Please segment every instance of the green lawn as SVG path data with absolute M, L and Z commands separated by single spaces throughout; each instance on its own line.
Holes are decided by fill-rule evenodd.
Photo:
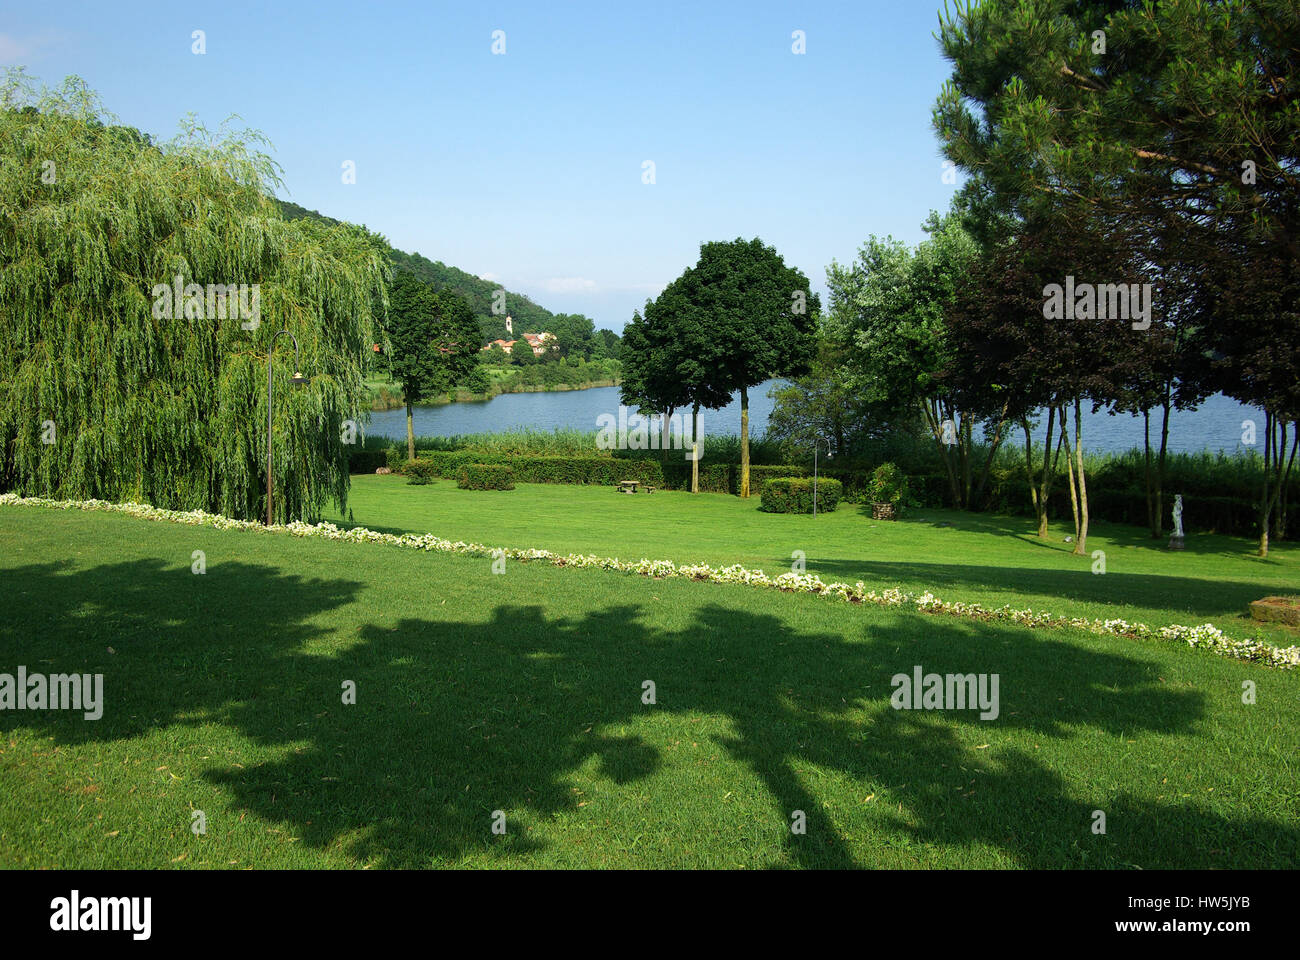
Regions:
M 1171 645 L 971 622 L 756 589 L 515 563 L 494 576 L 490 561 L 379 546 L 197 528 L 108 514 L 0 508 L 0 671 L 102 672 L 107 706 L 98 723 L 58 712 L 0 712 L 0 867 L 949 867 L 1293 867 L 1300 855 L 1296 718 L 1300 672 L 1266 669 Z M 597 495 L 607 496 L 639 552 L 662 554 L 674 531 L 722 551 L 726 540 L 703 520 L 732 513 L 737 544 L 758 520 L 745 505 L 556 488 L 495 494 L 502 540 L 520 540 L 522 507 L 548 499 L 582 505 L 587 540 L 614 535 L 616 513 L 599 513 Z M 928 672 L 997 673 L 1001 715 L 987 722 L 971 712 L 892 710 L 890 677 L 920 665 Z M 846 513 L 824 519 L 840 558 L 853 538 L 903 537 L 904 525 L 883 533 Z M 430 505 L 421 525 L 449 532 L 451 484 L 409 490 Z M 811 527 L 798 518 L 761 518 L 779 522 L 814 553 Z M 207 814 L 207 835 L 190 833 L 191 810 Z M 793 810 L 806 812 L 807 835 L 789 832 Z M 207 574 L 191 574 L 192 551 L 206 552 Z M 357 704 L 339 702 L 345 680 L 357 683 Z M 506 813 L 506 835 L 491 834 L 493 810 Z M 1257 703 L 1242 704 L 1242 681 L 1257 683 Z M 656 683 L 657 705 L 642 704 L 643 681 Z M 1093 810 L 1106 813 L 1107 834 L 1092 834 Z M 489 516 L 485 495 L 461 495 Z
M 1285 647 L 1300 642 L 1296 630 L 1256 623 L 1246 615 L 1247 603 L 1273 593 L 1300 593 L 1300 548 L 1277 543 L 1266 560 L 1253 557 L 1248 540 L 1190 533 L 1184 553 L 1171 553 L 1140 528 L 1094 522 L 1087 543 L 1089 557 L 1073 557 L 1063 524 L 1054 526 L 1049 541 L 1038 540 L 1031 519 L 925 509 L 897 522 L 875 522 L 857 505 L 844 503 L 830 515 L 772 515 L 758 511 L 759 499 L 668 491 L 626 497 L 604 487 L 522 484 L 510 492 L 458 490 L 451 479 L 424 486 L 409 485 L 399 476 L 354 476 L 349 506 L 355 523 L 375 530 L 424 532 L 496 546 L 531 547 L 633 559 L 646 558 L 742 565 L 775 574 L 790 570 L 794 551 L 805 553 L 807 570 L 829 580 L 872 584 L 996 606 L 1008 603 L 1060 615 L 1137 620 L 1156 626 L 1212 622 L 1234 637 L 1257 633 Z M 1105 552 L 1106 574 L 1094 574 L 1092 552 Z

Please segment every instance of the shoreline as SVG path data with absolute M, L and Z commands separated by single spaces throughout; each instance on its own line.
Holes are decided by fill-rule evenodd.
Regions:
M 483 403 L 501 395 L 521 393 L 569 392 L 592 389 L 620 386 L 621 378 L 605 380 L 587 381 L 577 385 L 564 384 L 550 385 L 521 385 L 506 389 L 493 390 L 485 394 L 475 394 L 464 391 L 458 391 L 453 395 L 444 395 L 443 399 L 422 402 L 414 405 L 414 409 L 445 406 L 455 403 Z M 386 403 L 372 394 L 370 410 L 374 412 L 383 412 L 405 408 L 404 402 Z

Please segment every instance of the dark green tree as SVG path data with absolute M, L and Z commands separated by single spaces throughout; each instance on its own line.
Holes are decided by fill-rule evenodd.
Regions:
M 389 359 L 392 378 L 403 390 L 407 415 L 408 459 L 414 459 L 413 407 L 428 398 L 448 391 L 466 379 L 477 366 L 479 351 L 479 329 L 477 321 L 465 300 L 451 291 L 438 292 L 409 272 L 397 272 L 389 290 L 389 312 L 386 326 L 390 347 Z
M 771 378 L 800 376 L 808 371 L 815 353 L 820 300 L 801 271 L 786 265 L 775 249 L 756 238 L 752 240 L 737 239 L 733 241 L 703 243 L 698 263 L 682 275 L 679 291 L 683 316 L 683 355 L 687 356 L 692 378 L 712 394 L 739 392 L 741 401 L 741 497 L 749 497 L 749 388 Z
M 1291 0 L 1188 0 L 1174 4 L 1108 0 L 988 0 L 979 4 L 959 4 L 941 19 L 940 43 L 954 70 L 935 107 L 935 122 L 949 159 L 984 180 L 999 209 L 1023 218 L 1055 222 L 1067 231 L 1080 220 L 1106 223 L 1107 240 L 1154 277 L 1173 271 L 1195 278 L 1198 323 L 1189 331 L 1199 354 L 1212 356 L 1217 386 L 1243 402 L 1264 406 L 1270 456 L 1262 501 L 1259 553 L 1265 556 L 1280 483 L 1290 465 L 1285 437 L 1300 422 L 1300 311 L 1294 310 L 1300 245 L 1300 99 L 1295 80 L 1300 64 L 1300 7 Z M 1147 242 L 1155 225 L 1161 242 Z

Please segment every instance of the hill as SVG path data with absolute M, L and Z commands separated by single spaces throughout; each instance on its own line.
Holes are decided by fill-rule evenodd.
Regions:
M 589 358 L 617 355 L 618 336 L 610 331 L 596 331 L 591 319 L 579 314 L 554 314 L 524 295 L 506 290 L 497 283 L 485 280 L 456 267 L 429 259 L 418 253 L 410 253 L 392 248 L 390 258 L 395 270 L 407 270 L 438 289 L 450 289 L 466 299 L 478 319 L 485 343 L 498 339 L 513 339 L 523 333 L 551 332 L 557 335 L 564 354 Z M 279 200 L 282 211 L 286 219 L 311 219 L 333 224 L 339 221 L 291 202 Z M 504 313 L 493 313 L 493 303 L 499 291 L 504 291 Z M 507 332 L 505 322 L 507 314 L 512 318 L 513 333 Z

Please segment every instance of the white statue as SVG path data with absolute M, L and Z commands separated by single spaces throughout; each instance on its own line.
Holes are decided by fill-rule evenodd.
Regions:
M 1173 508 L 1173 515 L 1174 527 L 1173 536 L 1178 539 L 1182 539 L 1184 535 L 1182 524 L 1183 505 L 1182 496 L 1177 494 Z

